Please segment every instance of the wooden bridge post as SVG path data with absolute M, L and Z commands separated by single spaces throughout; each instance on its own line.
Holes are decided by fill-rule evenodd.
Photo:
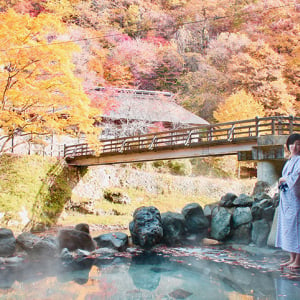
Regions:
M 271 128 L 272 135 L 275 135 L 275 121 L 276 120 L 272 119 L 272 123 Z
M 293 132 L 293 124 L 294 118 L 291 114 L 291 116 L 289 116 L 289 133 L 292 134 Z
M 259 119 L 256 115 L 255 120 L 255 132 L 256 136 L 259 136 Z

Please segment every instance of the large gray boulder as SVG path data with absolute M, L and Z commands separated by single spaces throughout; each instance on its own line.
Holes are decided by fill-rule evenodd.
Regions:
M 231 226 L 230 225 L 232 216 L 230 212 L 228 212 L 228 210 L 223 207 L 221 207 L 218 212 L 215 216 L 213 216 L 211 224 L 211 237 L 218 240 L 223 240 L 227 238 L 230 234 L 231 230 Z
M 231 230 L 231 234 L 230 241 L 233 242 L 241 244 L 249 244 L 251 241 L 251 230 L 252 226 L 251 223 L 247 223 L 239 226 L 238 227 Z
M 269 194 L 265 193 L 259 193 L 261 194 L 257 194 L 253 195 L 254 201 L 254 202 L 258 202 L 263 200 L 266 199 L 272 200 L 272 198 Z
M 17 243 L 19 247 L 23 250 L 27 252 L 29 251 L 30 252 L 36 243 L 38 243 L 41 239 L 40 237 L 36 235 L 29 232 L 24 232 L 17 236 Z
M 133 221 L 130 222 L 129 227 L 133 243 L 140 246 L 145 249 L 150 249 L 154 246 L 161 242 L 163 235 L 163 230 L 160 212 L 157 208 L 151 206 L 149 207 L 141 207 L 135 210 L 133 217 Z
M 25 232 L 20 234 L 17 238 L 17 243 L 22 250 L 26 251 L 29 255 L 36 256 L 40 256 L 53 257 L 58 254 L 58 247 L 57 240 L 53 237 L 47 236 L 49 237 L 40 237 L 28 232 Z
M 5 257 L 13 255 L 16 249 L 16 240 L 12 231 L 12 230 L 4 228 L 0 228 L 0 256 Z
M 251 213 L 254 220 L 267 219 L 265 220 L 272 221 L 274 216 L 275 208 L 273 205 L 273 200 L 268 198 L 264 199 L 263 199 L 254 203 L 251 208 Z
M 232 222 L 233 228 L 236 228 L 243 224 L 245 224 L 251 222 L 252 220 L 251 210 L 250 207 L 237 207 L 234 211 L 233 215 L 232 216 Z
M 179 213 L 171 212 L 167 212 L 162 214 L 161 215 L 163 231 L 163 240 L 165 244 L 169 246 L 173 246 L 182 244 L 185 237 L 186 230 L 185 223 L 185 219 L 183 215 Z
M 184 216 L 185 220 L 185 224 L 187 231 L 187 232 L 192 233 L 203 234 L 203 237 L 207 235 L 208 228 L 209 226 L 209 222 L 205 215 L 204 214 L 202 207 L 197 203 L 190 203 L 185 206 L 182 210 L 182 215 Z
M 215 202 L 217 203 L 213 203 L 205 205 L 203 210 L 204 216 L 208 218 L 208 220 L 211 220 L 211 218 L 213 214 L 214 209 L 219 207 L 219 202 Z
M 261 247 L 266 246 L 268 237 L 270 230 L 270 226 L 268 222 L 264 219 L 259 220 L 255 221 L 252 224 L 252 230 L 251 237 L 253 242 L 259 247 Z
M 85 232 L 89 234 L 90 234 L 90 232 L 89 225 L 86 223 L 80 223 L 75 226 L 75 230 L 77 230 Z
M 235 200 L 234 198 L 233 205 L 234 206 L 252 206 L 253 202 L 254 202 L 254 198 L 251 196 L 244 194 L 240 194 Z
M 226 207 L 231 207 L 233 206 L 233 202 L 237 197 L 238 196 L 232 193 L 227 193 L 223 196 L 222 196 L 219 204 L 221 205 L 219 206 Z
M 93 240 L 89 234 L 83 231 L 78 230 L 74 229 L 61 229 L 59 232 L 57 239 L 58 239 L 58 244 L 60 249 L 66 248 L 70 251 L 74 251 L 78 249 L 84 250 L 91 251 L 95 250 L 95 244 Z
M 125 251 L 128 245 L 128 238 L 127 234 L 120 232 L 116 232 L 114 233 L 109 233 L 100 235 L 96 237 L 94 237 L 94 240 L 99 248 L 109 248 L 114 249 L 120 251 Z

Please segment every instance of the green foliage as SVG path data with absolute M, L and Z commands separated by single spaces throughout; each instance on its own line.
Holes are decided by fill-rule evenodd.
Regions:
M 12 155 L 4 155 L 0 156 L 0 210 L 4 215 L 0 222 L 1 226 L 13 225 L 12 220 L 14 220 L 20 225 L 22 221 L 20 216 L 20 212 L 26 210 L 31 221 L 28 227 L 34 227 L 41 224 L 45 226 L 53 224 L 59 216 L 62 211 L 65 202 L 71 198 L 71 194 L 70 179 L 75 182 L 77 175 L 74 170 L 63 167 L 56 168 L 61 163 L 54 158 L 35 156 L 24 156 L 20 157 Z
M 160 160 L 152 162 L 152 165 L 155 171 L 161 173 L 169 173 L 174 175 L 187 176 L 191 175 L 192 173 L 192 167 L 191 160 L 189 159 L 178 159 L 174 160 Z
M 43 186 L 40 192 L 40 195 L 37 195 L 36 200 L 35 206 L 39 207 L 38 211 L 34 211 L 35 214 L 33 222 L 33 227 L 37 224 L 42 224 L 46 226 L 50 226 L 56 223 L 58 218 L 62 212 L 66 202 L 71 199 L 72 189 L 68 181 L 70 174 L 69 170 L 63 169 L 60 173 L 55 176 L 53 184 L 51 186 L 47 185 Z
M 154 168 L 160 169 L 161 168 L 165 166 L 166 166 L 166 161 L 162 160 L 159 160 L 155 161 L 152 163 Z
M 20 157 L 12 155 L 5 155 L 0 156 L 0 172 L 1 176 L 0 185 L 0 211 L 5 213 L 13 210 L 20 211 L 24 205 L 25 209 L 30 209 L 39 190 L 42 184 L 41 179 L 46 177 L 47 172 L 55 161 L 51 159 L 48 159 L 38 156 L 27 157 L 29 156 Z
M 178 175 L 182 175 L 186 176 L 191 175 L 192 171 L 192 167 L 189 159 L 179 159 L 175 160 L 169 160 L 168 162 L 168 166 L 172 174 Z

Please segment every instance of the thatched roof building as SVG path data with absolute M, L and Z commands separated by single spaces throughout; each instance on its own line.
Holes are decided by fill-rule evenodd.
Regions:
M 102 116 L 103 122 L 114 122 L 115 124 L 119 124 L 126 120 L 126 122 L 143 121 L 149 124 L 162 123 L 164 127 L 170 129 L 183 127 L 207 125 L 207 121 L 185 109 L 176 103 L 174 94 L 166 92 L 151 91 L 127 89 L 117 89 L 97 88 L 96 90 L 99 95 L 99 100 L 105 94 L 113 98 L 116 102 L 115 108 Z

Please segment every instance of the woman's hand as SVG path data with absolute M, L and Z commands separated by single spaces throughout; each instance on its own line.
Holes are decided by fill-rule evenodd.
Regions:
M 282 176 L 279 180 L 279 185 L 287 181 L 286 180 L 284 177 L 283 177 Z

